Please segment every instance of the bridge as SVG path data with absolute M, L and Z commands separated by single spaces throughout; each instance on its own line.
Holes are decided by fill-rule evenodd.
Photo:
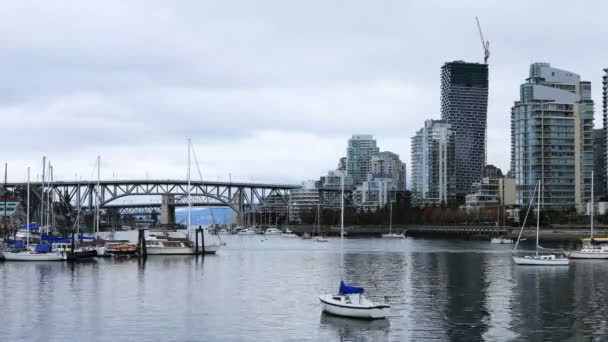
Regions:
M 128 203 L 120 203 L 121 199 L 133 196 L 160 196 L 171 201 L 170 205 L 175 206 L 187 205 L 187 195 L 190 191 L 192 206 L 218 206 L 229 207 L 239 216 L 247 210 L 260 206 L 288 207 L 289 190 L 299 189 L 300 185 L 260 183 L 207 181 L 191 181 L 189 187 L 187 181 L 183 180 L 105 180 L 99 181 L 78 181 L 59 181 L 49 182 L 44 184 L 45 193 L 59 201 L 84 208 L 92 208 L 98 205 L 103 209 L 129 207 Z M 6 188 L 10 191 L 25 191 L 27 183 L 7 183 Z M 31 182 L 30 186 L 34 195 L 39 199 L 42 182 Z M 140 206 L 150 208 L 150 204 Z

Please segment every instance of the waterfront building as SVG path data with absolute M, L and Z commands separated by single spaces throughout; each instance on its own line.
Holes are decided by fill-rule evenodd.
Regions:
M 417 206 L 439 206 L 455 199 L 456 195 L 455 160 L 455 135 L 450 124 L 442 120 L 426 120 L 424 126 L 412 139 L 412 205 Z
M 371 174 L 373 178 L 391 178 L 393 181 L 395 191 L 406 191 L 406 164 L 401 161 L 398 154 L 389 151 L 385 151 L 371 157 Z
M 516 180 L 516 204 L 522 207 L 529 205 L 534 188 L 539 180 L 542 184 L 541 201 L 543 206 L 551 208 L 566 208 L 575 206 L 580 212 L 584 211 L 585 203 L 590 199 L 590 179 L 593 168 L 593 116 L 594 112 L 590 82 L 581 81 L 580 76 L 572 72 L 551 67 L 549 63 L 535 63 L 530 66 L 529 78 L 520 86 L 520 100 L 515 102 L 511 112 L 511 159 L 512 171 Z
M 500 205 L 499 186 L 499 178 L 484 177 L 480 181 L 473 184 L 473 193 L 467 195 L 465 201 L 466 212 L 476 211 L 482 208 L 496 207 Z
M 463 199 L 465 195 L 469 193 L 474 182 L 478 182 L 482 177 L 482 171 L 486 161 L 486 140 L 487 118 L 488 84 L 488 64 L 468 63 L 462 61 L 446 62 L 441 69 L 441 119 L 450 124 L 455 136 L 455 159 L 454 163 L 456 184 L 456 192 L 459 199 Z
M 347 171 L 338 169 L 339 170 L 332 170 L 328 171 L 327 175 L 321 177 L 319 184 L 321 207 L 327 209 L 329 208 L 334 209 L 340 209 L 341 183 L 341 178 L 344 177 L 344 187 L 348 194 L 355 188 L 352 177 L 345 172 Z
M 301 214 L 310 211 L 317 210 L 319 202 L 319 194 L 318 183 L 313 180 L 302 182 L 302 188 L 290 190 L 289 203 L 289 221 L 294 222 L 301 223 Z
M 499 200 L 502 205 L 508 207 L 516 205 L 516 183 L 515 178 L 507 176 L 499 179 Z
M 26 220 L 26 214 L 24 206 L 20 202 L 16 201 L 0 201 L 0 226 L 3 226 L 4 222 L 10 226 L 16 227 L 25 224 Z
M 337 170 L 346 171 L 347 167 L 347 158 L 345 157 L 341 157 L 339 160 L 339 162 Z
M 371 174 L 368 175 L 368 180 L 357 186 L 354 195 L 355 205 L 359 210 L 368 211 L 375 211 L 387 205 L 391 200 L 395 200 L 395 194 L 396 188 L 395 179 L 388 177 L 376 177 Z
M 593 161 L 594 169 L 594 195 L 596 200 L 600 199 L 601 197 L 606 195 L 606 189 L 607 183 L 606 166 L 606 138 L 604 129 L 593 129 L 593 145 L 594 163 Z
M 371 162 L 372 156 L 377 155 L 379 152 L 376 142 L 372 135 L 364 134 L 354 135 L 348 141 L 346 165 L 347 174 L 351 176 L 355 185 L 359 185 L 367 179 L 367 175 L 371 170 Z

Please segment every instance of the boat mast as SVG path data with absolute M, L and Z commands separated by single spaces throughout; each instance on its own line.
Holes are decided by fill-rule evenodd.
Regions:
M 96 208 L 95 219 L 96 217 L 95 224 L 95 233 L 96 231 L 95 237 L 99 233 L 100 219 L 100 199 L 101 201 L 100 194 L 100 157 L 98 154 L 97 161 L 97 185 Z
M 392 212 L 393 202 L 391 198 L 390 203 L 390 210 L 389 219 L 389 234 L 392 234 Z
M 41 189 L 41 193 L 40 200 L 41 198 L 40 212 L 39 216 L 40 216 L 39 228 L 42 228 L 44 225 L 44 190 L 46 162 L 46 156 L 43 156 L 43 163 L 42 176 Z
M 538 257 L 539 238 L 539 232 L 540 214 L 540 205 L 541 205 L 540 201 L 542 189 L 542 184 L 540 180 L 539 181 L 538 201 L 537 210 L 537 222 L 536 241 L 536 254 Z
M 187 223 L 187 229 L 189 233 L 191 223 L 191 173 L 190 175 L 191 169 L 191 141 L 189 137 L 188 140 L 188 159 L 187 180 L 187 200 L 188 204 Z
M 30 167 L 28 167 L 27 170 L 27 193 L 26 198 L 27 196 L 26 215 L 26 225 L 27 229 L 26 236 L 27 237 L 26 241 L 26 245 L 30 246 L 29 245 L 30 235 Z
M 591 174 L 591 201 L 590 216 L 591 224 L 590 222 L 591 228 L 590 237 L 592 241 L 594 234 L 594 171 L 592 171 Z
M 341 204 L 340 233 L 340 239 L 341 237 L 340 246 L 340 261 L 341 265 L 340 270 L 341 274 L 341 278 L 342 280 L 344 265 L 343 248 L 344 226 L 344 172 L 343 170 L 341 177 Z
M 7 194 L 7 163 L 5 163 L 4 182 L 3 197 L 4 195 L 4 214 L 3 225 L 6 232 L 8 232 L 8 224 L 7 207 L 7 203 L 8 199 Z

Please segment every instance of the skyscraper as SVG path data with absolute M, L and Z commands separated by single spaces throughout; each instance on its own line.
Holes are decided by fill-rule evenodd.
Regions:
M 416 206 L 436 205 L 446 204 L 455 199 L 456 184 L 454 163 L 455 159 L 455 134 L 450 125 L 442 120 L 426 120 L 423 128 L 419 130 L 412 139 L 412 204 Z
M 359 185 L 367 179 L 367 175 L 371 170 L 371 162 L 372 156 L 379 154 L 379 149 L 376 144 L 376 141 L 372 135 L 363 134 L 361 135 L 353 135 L 351 139 L 348 140 L 347 155 L 347 174 L 351 176 L 355 185 Z
M 608 139 L 608 68 L 603 69 L 604 73 L 602 78 L 603 90 L 602 94 L 603 102 L 602 101 L 603 107 L 603 130 L 604 140 L 601 147 L 603 151 L 604 155 L 603 164 L 600 170 L 602 173 L 600 180 L 603 181 L 603 185 L 604 195 L 608 188 L 608 141 L 605 139 Z
M 394 190 L 401 191 L 406 191 L 406 165 L 400 160 L 399 155 L 389 151 L 383 151 L 376 155 L 372 156 L 371 163 L 371 173 L 374 178 L 393 178 Z
M 486 137 L 487 115 L 488 85 L 488 64 L 468 63 L 462 61 L 446 62 L 441 69 L 441 118 L 450 124 L 455 136 L 455 154 L 456 192 L 458 197 L 461 201 L 466 194 L 470 192 L 472 184 L 480 181 L 486 160 Z
M 564 208 L 576 206 L 578 210 L 583 210 L 590 196 L 591 172 L 593 168 L 593 123 L 594 105 L 591 99 L 591 83 L 580 80 L 580 76 L 572 72 L 551 67 L 549 63 L 535 63 L 530 66 L 529 78 L 520 86 L 520 100 L 515 102 L 511 112 L 512 165 L 516 182 L 516 203 L 521 206 L 528 205 L 537 182 L 542 183 L 541 202 L 544 207 L 557 208 Z

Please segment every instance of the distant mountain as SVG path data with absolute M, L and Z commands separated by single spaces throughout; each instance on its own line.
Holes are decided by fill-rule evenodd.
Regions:
M 215 222 L 218 224 L 227 224 L 231 223 L 232 219 L 232 208 L 215 208 L 211 209 L 207 208 L 192 208 L 191 216 L 192 220 L 192 225 L 209 225 L 213 223 L 211 214 L 211 210 L 213 210 L 213 214 L 215 218 Z M 187 224 L 187 209 L 176 209 L 176 223 L 181 224 Z

